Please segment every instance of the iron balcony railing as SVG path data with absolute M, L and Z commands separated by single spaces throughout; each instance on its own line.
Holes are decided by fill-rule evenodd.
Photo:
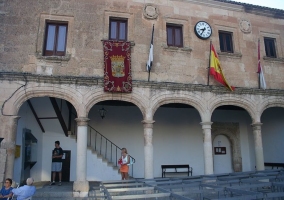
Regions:
M 109 163 L 116 167 L 118 167 L 118 159 L 122 158 L 121 157 L 121 148 L 119 147 L 100 133 L 92 127 L 93 126 L 88 125 L 88 146 L 90 147 L 98 153 L 96 154 L 103 156 L 103 158 L 107 159 Z M 129 172 L 131 172 L 130 174 L 133 178 L 133 165 L 129 165 Z M 133 159 L 133 163 L 135 163 L 135 159 L 131 156 L 129 156 Z

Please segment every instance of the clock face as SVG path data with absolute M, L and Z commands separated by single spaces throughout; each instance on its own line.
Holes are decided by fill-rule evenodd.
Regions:
M 203 39 L 208 39 L 212 34 L 212 30 L 211 26 L 206 22 L 204 21 L 201 21 L 197 22 L 197 23 L 194 28 L 195 34 L 196 34 L 198 38 Z

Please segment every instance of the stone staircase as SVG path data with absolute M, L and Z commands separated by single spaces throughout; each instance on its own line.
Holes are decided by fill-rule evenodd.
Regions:
M 119 157 L 120 159 L 121 153 L 120 155 L 121 148 L 120 148 L 111 141 L 96 130 L 92 127 L 88 125 L 88 144 L 87 142 L 88 147 L 88 151 L 92 153 L 92 155 L 95 155 L 97 159 L 101 160 L 102 162 L 106 164 L 106 167 L 112 169 L 112 176 L 108 179 L 103 179 L 106 180 L 120 180 L 120 175 L 119 168 L 117 165 L 117 161 Z M 133 175 L 133 165 L 130 166 L 129 176 L 132 177 Z M 70 137 L 76 139 L 76 134 L 74 135 L 71 134 Z M 133 157 L 134 161 L 136 160 Z M 97 180 L 99 179 L 95 179 L 93 180 Z
M 120 174 L 119 168 L 115 163 L 111 161 L 107 158 L 106 158 L 104 154 L 100 154 L 100 152 L 96 151 L 92 145 L 88 142 L 87 151 L 87 156 L 91 155 L 91 157 L 95 156 L 96 160 L 100 162 L 93 161 L 94 164 L 94 162 L 98 165 L 102 165 L 104 169 L 105 170 L 103 171 L 108 170 L 109 173 L 106 174 L 112 174 L 111 178 L 108 178 L 108 180 L 112 180 L 113 179 L 117 180 L 120 179 L 121 175 Z M 70 138 L 76 139 L 76 135 L 70 135 Z M 89 157 L 88 158 L 88 162 L 93 162 L 89 160 Z M 99 179 L 94 179 L 97 180 Z M 88 165 L 87 167 L 89 167 Z M 99 164 L 100 163 L 102 164 Z

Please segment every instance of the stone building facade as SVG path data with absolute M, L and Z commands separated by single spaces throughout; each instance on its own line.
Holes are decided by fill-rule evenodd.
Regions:
M 231 105 L 242 108 L 249 114 L 254 138 L 255 160 L 257 170 L 264 170 L 264 164 L 261 125 L 261 118 L 264 111 L 272 107 L 284 107 L 283 89 L 284 51 L 284 11 L 223 0 L 170 0 L 166 1 L 152 0 L 86 0 L 34 1 L 30 0 L 20 1 L 1 0 L 0 5 L 0 79 L 1 125 L 0 136 L 4 138 L 1 147 L 7 151 L 5 177 L 13 177 L 14 155 L 18 113 L 21 107 L 28 99 L 47 96 L 66 100 L 72 104 L 77 113 L 77 151 L 76 180 L 74 184 L 74 191 L 79 191 L 77 195 L 84 196 L 88 190 L 88 179 L 86 174 L 87 162 L 87 135 L 88 115 L 92 107 L 101 101 L 114 100 L 130 102 L 138 107 L 143 117 L 142 123 L 144 128 L 144 178 L 154 178 L 153 129 L 155 121 L 154 114 L 163 105 L 175 103 L 189 105 L 196 109 L 200 116 L 200 128 L 203 132 L 203 148 L 204 174 L 214 174 L 213 163 L 212 140 L 216 135 L 215 129 L 226 129 L 224 133 L 233 143 L 233 170 L 242 172 L 242 162 L 240 156 L 240 146 L 236 128 L 216 123 L 212 125 L 212 114 L 218 107 Z M 127 20 L 127 40 L 131 42 L 131 63 L 133 83 L 133 93 L 112 93 L 104 92 L 103 87 L 104 65 L 102 40 L 108 40 L 111 18 Z M 68 27 L 66 35 L 66 51 L 64 56 L 48 56 L 44 55 L 46 28 L 47 22 L 65 22 Z M 230 92 L 211 77 L 207 86 L 210 39 L 215 47 L 228 82 L 237 88 L 234 92 Z M 182 31 L 182 46 L 168 45 L 167 25 L 179 26 Z M 212 36 L 206 40 L 199 39 L 194 32 L 195 24 L 199 21 L 206 21 L 212 27 Z M 260 39 L 261 60 L 267 85 L 267 90 L 258 89 L 257 58 L 258 39 Z M 155 28 L 154 37 L 154 60 L 149 83 L 145 65 L 148 57 L 153 23 Z M 232 51 L 221 51 L 220 34 L 225 33 L 231 35 Z M 267 52 L 265 39 L 274 43 L 272 55 Z

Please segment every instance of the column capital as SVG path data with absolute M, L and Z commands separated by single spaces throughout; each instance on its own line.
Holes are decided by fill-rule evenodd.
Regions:
M 200 124 L 202 125 L 202 129 L 211 129 L 211 124 L 212 126 L 213 122 L 201 122 Z
M 90 119 L 86 117 L 80 117 L 75 119 L 77 123 L 78 126 L 87 126 L 88 124 L 88 122 Z
M 251 125 L 254 131 L 255 130 L 261 130 L 262 123 L 258 122 L 252 124 Z
M 156 122 L 153 120 L 142 120 L 144 121 L 140 121 L 143 123 L 145 129 L 146 128 L 153 128 L 153 124 Z

